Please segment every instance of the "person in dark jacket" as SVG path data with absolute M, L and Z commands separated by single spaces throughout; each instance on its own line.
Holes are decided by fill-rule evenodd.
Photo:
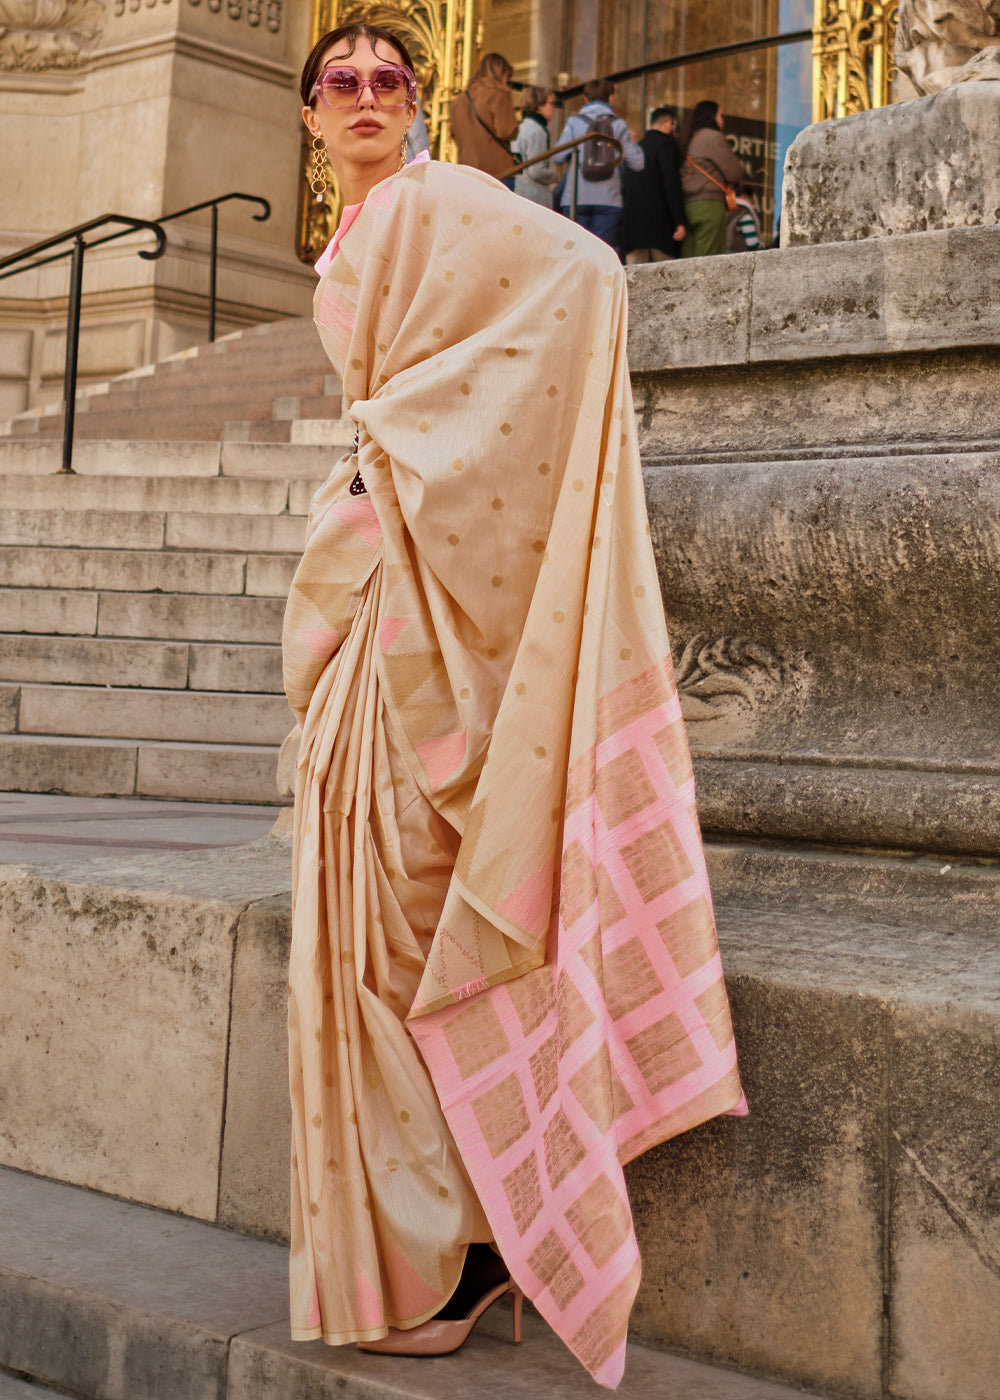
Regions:
M 651 115 L 650 126 L 640 143 L 646 158 L 643 170 L 635 171 L 626 167 L 622 172 L 624 206 L 622 240 L 628 263 L 659 261 L 680 256 L 681 242 L 685 236 L 684 203 L 680 174 L 680 154 L 675 136 L 676 114 L 671 107 L 658 107 Z

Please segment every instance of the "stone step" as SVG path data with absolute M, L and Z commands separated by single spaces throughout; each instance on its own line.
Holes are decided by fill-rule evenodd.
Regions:
M 65 512 L 67 520 L 87 510 L 104 511 L 112 507 L 118 512 L 147 512 L 167 511 L 234 516 L 260 515 L 279 516 L 288 510 L 290 485 L 303 508 L 290 513 L 306 516 L 310 498 L 326 475 L 321 471 L 310 481 L 289 481 L 279 478 L 245 478 L 216 476 L 212 478 L 124 477 L 37 475 L 9 476 L 3 482 L 3 506 L 12 510 L 49 510 Z
M 279 748 L 273 746 L 143 741 L 64 736 L 9 734 L 0 736 L 0 792 L 55 793 L 86 797 L 144 796 L 198 802 L 224 802 L 278 805 L 275 778 Z
M 135 639 L 109 640 L 87 637 L 0 634 L 0 681 L 45 684 L 90 685 L 113 684 L 118 687 L 264 693 L 282 693 L 280 646 L 274 645 L 193 643 Z
M 355 425 L 351 419 L 328 419 L 309 416 L 295 419 L 291 424 L 291 442 L 295 444 L 347 448 L 353 447 Z
M 214 641 L 224 643 L 276 643 L 280 641 L 284 609 L 284 598 L 215 596 L 192 594 L 158 595 L 154 594 L 101 593 L 99 597 L 96 622 L 97 635 L 109 637 L 131 637 L 170 640 Z M 66 611 L 76 605 L 67 602 Z
M 0 1400 L 72 1400 L 63 1392 L 57 1392 L 48 1387 L 39 1386 L 18 1378 L 8 1373 L 0 1372 Z
M 16 727 L 17 733 L 56 736 L 147 739 L 220 744 L 279 745 L 294 726 L 294 718 L 283 695 L 160 689 L 131 690 L 113 686 L 45 685 L 22 683 L 20 687 Z
M 188 406 L 196 415 L 202 406 L 214 408 L 227 401 L 256 400 L 268 412 L 277 396 L 304 394 L 322 396 L 325 374 L 322 366 L 313 366 L 306 372 L 295 372 L 286 364 L 276 373 L 266 365 L 255 375 L 237 366 L 225 375 L 206 373 L 203 366 L 198 374 L 190 373 L 184 377 L 155 375 L 148 378 L 129 381 L 114 381 L 108 394 L 88 396 L 84 401 L 87 415 L 140 408 L 154 414 L 165 408 L 173 409 Z
M 521 1346 L 510 1343 L 510 1315 L 502 1304 L 489 1310 L 459 1353 L 443 1358 L 396 1358 L 367 1355 L 354 1348 L 291 1343 L 287 1321 L 287 1251 L 282 1247 L 56 1182 L 2 1169 L 0 1183 L 0 1365 L 88 1400 L 314 1400 L 468 1400 L 481 1397 L 517 1400 L 579 1400 L 604 1394 L 541 1321 L 529 1312 Z M 802 1391 L 713 1368 L 631 1343 L 620 1398 L 628 1400 L 804 1400 Z
M 73 469 L 78 476 L 131 477 L 245 477 L 278 480 L 325 479 L 331 465 L 330 454 L 321 448 L 308 445 L 199 441 L 151 441 L 105 439 L 77 444 L 73 457 Z M 0 440 L 0 476 L 33 476 L 58 474 L 61 462 L 61 446 L 45 441 L 27 443 Z M 109 507 L 115 500 L 111 494 L 104 501 Z M 18 504 L 5 497 L 5 505 Z
M 0 551 L 0 586 L 7 588 L 25 588 L 71 590 L 89 589 L 134 592 L 185 593 L 241 595 L 248 590 L 249 556 L 200 552 L 181 552 L 8 547 Z
M 116 510 L 112 509 L 73 511 L 58 506 L 39 509 L 18 509 L 0 508 L 0 545 L 84 548 L 105 548 L 112 541 L 116 548 L 149 550 L 162 548 L 165 541 L 166 512 Z
M 212 513 L 110 510 L 69 511 L 59 506 L 34 509 L 0 509 L 0 546 L 35 546 L 103 549 L 113 542 L 115 548 L 137 550 L 178 549 L 300 553 L 305 543 L 305 517 L 244 515 Z

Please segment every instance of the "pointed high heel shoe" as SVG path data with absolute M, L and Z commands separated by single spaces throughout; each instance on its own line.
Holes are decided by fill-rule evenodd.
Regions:
M 512 1298 L 512 1321 L 513 1343 L 520 1343 L 523 1299 L 523 1291 L 510 1279 L 497 1285 L 482 1295 L 465 1317 L 458 1319 L 433 1318 L 411 1329 L 406 1330 L 391 1328 L 384 1338 L 357 1344 L 359 1351 L 406 1356 L 440 1356 L 456 1351 L 465 1343 L 478 1320 L 492 1304 L 509 1292 Z

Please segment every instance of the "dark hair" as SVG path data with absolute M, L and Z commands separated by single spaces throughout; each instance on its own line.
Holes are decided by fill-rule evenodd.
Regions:
M 717 118 L 720 108 L 718 102 L 710 99 L 705 99 L 698 102 L 694 108 L 689 126 L 683 146 L 685 154 L 695 133 L 701 129 L 717 127 Z
M 606 78 L 591 79 L 583 85 L 583 95 L 586 102 L 599 101 L 608 101 L 615 91 L 614 83 Z
M 662 106 L 653 110 L 650 117 L 650 125 L 655 126 L 668 117 L 676 122 L 676 110 L 669 106 Z
M 513 77 L 514 70 L 512 66 L 504 56 L 493 51 L 483 56 L 473 77 L 480 78 L 491 78 L 506 84 Z
M 300 93 L 304 105 L 313 106 L 312 89 L 322 70 L 324 56 L 331 46 L 345 39 L 351 40 L 350 54 L 359 38 L 366 37 L 373 46 L 378 41 L 390 44 L 397 50 L 404 65 L 414 72 L 413 62 L 404 43 L 389 31 L 381 26 L 362 23 L 355 23 L 337 28 L 322 36 L 313 47 L 304 64 L 300 81 Z
M 541 106 L 546 104 L 550 98 L 554 99 L 554 91 L 550 88 L 534 86 L 525 86 L 521 94 L 521 110 L 524 115 L 529 115 L 538 111 Z

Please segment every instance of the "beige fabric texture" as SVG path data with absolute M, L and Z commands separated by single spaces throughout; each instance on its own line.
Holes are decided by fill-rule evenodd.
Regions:
M 453 1290 L 466 1242 L 495 1237 L 514 1275 L 599 1381 L 617 1384 L 639 1265 L 620 1165 L 646 1147 L 742 1101 L 683 736 L 645 511 L 625 349 L 627 309 L 623 270 L 607 247 L 558 215 L 521 201 L 483 174 L 434 163 L 409 169 L 372 191 L 316 292 L 316 320 L 359 432 L 358 456 L 341 460 L 313 504 L 307 546 L 289 597 L 284 638 L 286 692 L 304 728 L 297 779 L 290 1043 L 293 1120 L 293 1335 L 338 1342 L 420 1322 Z M 531 1178 L 531 1208 L 518 1203 L 510 1181 Z M 369 494 L 347 494 L 356 469 Z

